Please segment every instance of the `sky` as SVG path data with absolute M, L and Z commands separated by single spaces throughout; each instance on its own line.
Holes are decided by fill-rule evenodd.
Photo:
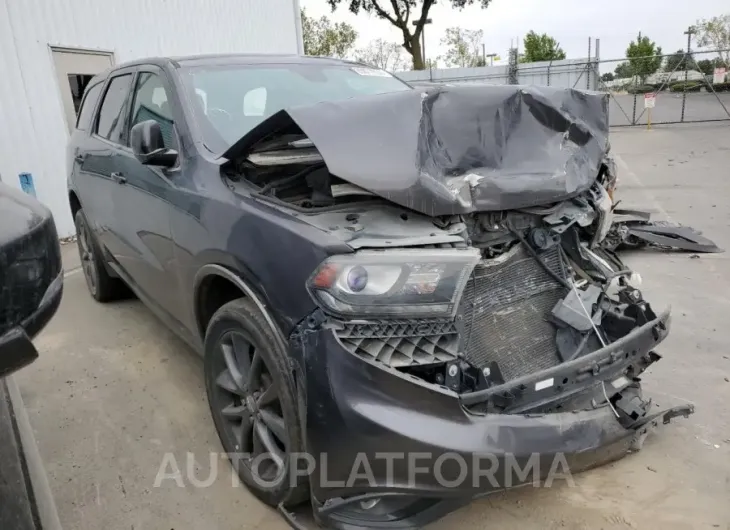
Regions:
M 551 35 L 559 42 L 569 58 L 584 58 L 588 56 L 588 38 L 600 39 L 600 59 L 617 59 L 624 56 L 627 45 L 640 31 L 651 38 L 668 54 L 686 46 L 687 36 L 682 33 L 697 20 L 730 12 L 730 2 L 726 0 L 693 0 L 689 2 L 676 2 L 652 0 L 611 0 L 607 2 L 592 0 L 494 0 L 485 11 L 474 5 L 459 11 L 448 6 L 449 0 L 440 0 L 439 4 L 431 8 L 430 13 L 433 23 L 426 27 L 426 58 L 441 55 L 444 51 L 440 43 L 446 28 L 456 26 L 467 29 L 484 31 L 484 42 L 487 53 L 497 53 L 505 60 L 511 42 L 522 44 L 522 37 L 531 30 Z M 364 47 L 370 40 L 378 38 L 401 42 L 399 31 L 387 21 L 362 13 L 356 17 L 347 10 L 347 0 L 332 14 L 325 0 L 299 0 L 310 16 L 328 15 L 333 21 L 347 21 L 359 32 L 357 47 Z

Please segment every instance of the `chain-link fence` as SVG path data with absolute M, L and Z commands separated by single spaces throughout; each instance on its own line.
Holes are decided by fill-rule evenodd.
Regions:
M 594 57 L 580 59 L 526 63 L 518 63 L 516 51 L 510 54 L 509 64 L 474 68 L 453 68 L 400 72 L 394 74 L 409 83 L 441 83 L 458 84 L 469 83 L 538 85 L 585 89 L 610 93 L 610 122 L 612 126 L 630 126 L 692 122 L 721 121 L 730 120 L 730 67 L 723 58 L 728 50 L 714 50 L 697 52 L 678 52 L 674 54 L 604 60 Z
M 598 81 L 597 89 L 610 94 L 610 120 L 612 126 L 628 126 L 693 122 L 721 121 L 730 120 L 730 81 L 727 68 L 721 54 L 722 50 L 697 52 L 686 52 L 628 59 L 598 60 L 585 64 L 584 68 L 591 71 Z

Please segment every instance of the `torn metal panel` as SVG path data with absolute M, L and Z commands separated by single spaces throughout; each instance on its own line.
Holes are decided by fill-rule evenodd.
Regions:
M 696 252 L 717 253 L 725 252 L 724 250 L 718 247 L 715 243 L 701 235 L 700 233 L 689 227 L 681 226 L 674 227 L 670 226 L 659 226 L 646 224 L 648 225 L 638 225 L 629 227 L 629 235 L 644 241 L 649 244 L 662 247 L 667 247 Z
M 303 132 L 319 151 L 331 174 L 400 205 L 432 216 L 523 208 L 565 200 L 587 190 L 594 182 L 608 151 L 608 100 L 606 95 L 552 87 L 492 86 L 444 86 L 429 90 L 410 90 L 292 108 L 278 112 L 257 126 L 232 146 L 223 156 L 230 161 L 242 159 L 277 134 Z
M 688 226 L 676 225 L 662 221 L 652 222 L 650 212 L 638 210 L 614 209 L 611 228 L 607 236 L 602 243 L 603 247 L 612 250 L 618 250 L 624 248 L 638 248 L 647 246 L 707 253 L 721 253 L 725 251 L 720 248 L 712 241 L 702 236 L 700 232 Z

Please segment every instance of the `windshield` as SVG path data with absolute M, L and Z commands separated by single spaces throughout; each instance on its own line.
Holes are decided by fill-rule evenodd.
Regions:
M 294 106 L 313 104 L 318 102 L 340 100 L 362 95 L 370 95 L 410 89 L 406 84 L 385 71 L 362 66 L 347 65 L 291 64 L 275 64 L 271 65 L 235 65 L 182 67 L 181 75 L 190 99 L 193 103 L 193 111 L 205 144 L 212 152 L 220 154 L 263 120 L 280 110 Z

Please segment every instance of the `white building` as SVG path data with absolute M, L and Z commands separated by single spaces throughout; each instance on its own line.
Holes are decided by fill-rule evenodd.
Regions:
M 234 52 L 253 53 L 303 53 L 298 0 L 0 0 L 0 178 L 4 183 L 20 187 L 22 182 L 31 183 L 37 197 L 53 211 L 60 237 L 71 235 L 74 229 L 68 205 L 66 186 L 66 144 L 80 98 L 79 91 L 92 75 L 113 65 L 142 57 Z

